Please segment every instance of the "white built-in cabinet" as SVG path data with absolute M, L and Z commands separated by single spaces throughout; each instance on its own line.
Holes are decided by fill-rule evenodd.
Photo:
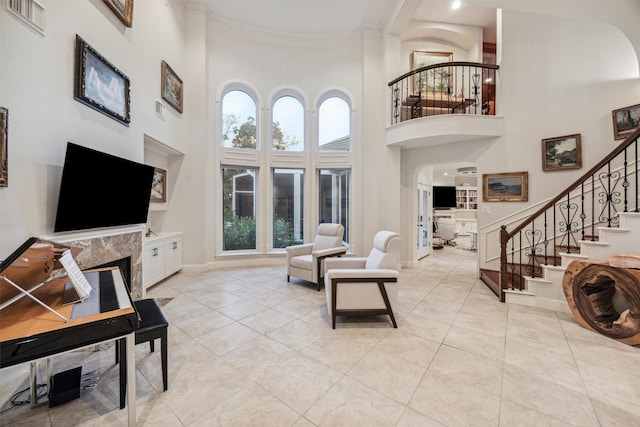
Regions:
M 143 245 L 143 286 L 145 290 L 156 283 L 177 272 L 181 269 L 182 261 L 182 233 L 159 233 L 158 235 L 145 238 Z
M 477 199 L 478 191 L 477 187 L 467 186 L 456 186 L 456 209 L 476 210 L 478 202 Z

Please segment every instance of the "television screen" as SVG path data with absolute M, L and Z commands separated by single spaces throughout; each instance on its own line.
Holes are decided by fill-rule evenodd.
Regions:
M 154 169 L 153 167 L 91 149 L 68 142 L 62 174 L 54 232 L 71 231 L 146 223 L 147 219 Z
M 449 209 L 456 208 L 456 186 L 433 186 L 433 209 Z

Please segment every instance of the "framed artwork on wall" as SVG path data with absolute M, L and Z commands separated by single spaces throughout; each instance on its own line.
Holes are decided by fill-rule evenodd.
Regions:
M 0 106 L 0 187 L 8 187 L 8 109 Z
M 166 101 L 176 110 L 181 113 L 183 112 L 183 82 L 165 61 L 162 61 L 161 70 L 161 92 L 162 98 Z
M 551 138 L 543 139 L 541 143 L 542 145 L 542 166 L 544 171 L 552 171 L 572 169 L 578 169 L 582 167 L 581 138 L 580 134 L 569 135 Z
M 503 173 L 491 174 L 483 174 L 483 201 L 487 202 L 496 201 L 528 201 L 528 172 L 522 172 Z
M 132 27 L 133 7 L 133 0 L 103 0 L 118 18 L 125 26 L 130 28 Z
M 640 104 L 630 106 L 618 109 L 612 111 L 613 126 L 614 132 L 614 139 L 616 140 L 625 138 L 636 130 L 640 125 Z
M 74 96 L 76 100 L 106 115 L 123 124 L 128 126 L 130 122 L 130 82 L 127 76 L 108 61 L 80 37 L 76 34 L 76 54 Z
M 430 94 L 447 92 L 452 86 L 453 70 L 449 67 L 439 67 L 426 70 L 415 75 L 413 79 L 414 94 L 422 93 L 427 96 Z M 442 63 L 453 62 L 453 53 L 449 52 L 436 52 L 419 50 L 415 50 L 411 53 L 410 62 L 412 71 L 427 66 Z
M 152 184 L 151 198 L 150 201 L 156 203 L 166 203 L 166 186 L 167 174 L 166 170 L 156 167 L 155 168 Z

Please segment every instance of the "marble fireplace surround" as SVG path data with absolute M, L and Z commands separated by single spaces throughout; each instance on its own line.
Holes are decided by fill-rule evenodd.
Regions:
M 130 227 L 123 229 L 94 232 L 90 232 L 51 237 L 50 240 L 76 248 L 76 261 L 82 270 L 116 261 L 130 256 L 131 297 L 135 300 L 141 299 L 144 295 L 142 280 L 142 247 L 144 227 Z

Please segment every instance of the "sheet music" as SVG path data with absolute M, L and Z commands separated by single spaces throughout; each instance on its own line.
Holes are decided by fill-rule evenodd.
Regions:
M 60 258 L 60 261 L 67 272 L 69 278 L 78 295 L 79 298 L 84 299 L 91 293 L 91 286 L 87 279 L 82 272 L 71 254 L 70 250 L 65 250 L 63 254 Z

